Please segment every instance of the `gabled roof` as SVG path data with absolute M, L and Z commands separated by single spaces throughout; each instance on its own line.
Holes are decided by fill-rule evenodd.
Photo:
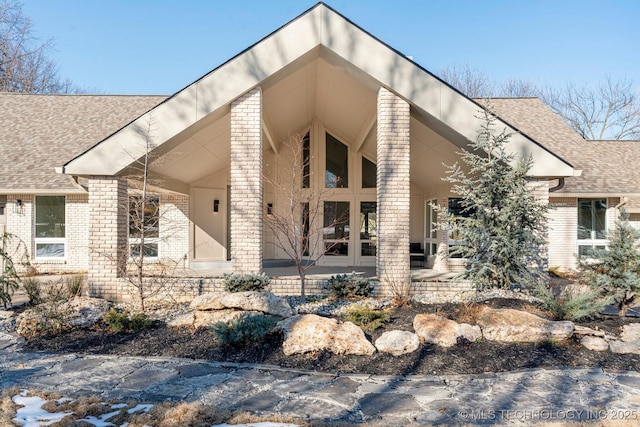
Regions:
M 0 93 L 0 111 L 2 111 L 2 124 L 0 128 L 0 193 L 31 193 L 35 192 L 68 193 L 81 190 L 75 185 L 71 177 L 56 173 L 54 168 L 108 136 L 115 130 L 127 124 L 134 118 L 144 113 L 166 98 L 162 96 L 41 95 Z
M 640 169 L 637 164 L 640 157 L 640 141 L 601 141 L 585 140 L 540 100 L 536 98 L 500 98 L 489 100 L 490 109 L 510 123 L 517 124 L 519 130 L 545 145 L 550 150 L 569 162 L 578 170 L 582 170 L 582 175 L 566 178 L 564 187 L 555 193 L 557 196 L 571 194 L 616 195 L 633 194 L 640 195 Z
M 137 158 L 144 156 L 145 131 L 151 124 L 154 128 L 153 143 L 158 153 L 167 152 L 184 141 L 184 135 L 195 132 L 205 118 L 218 117 L 227 113 L 233 100 L 276 75 L 287 76 L 285 69 L 292 69 L 320 57 L 345 69 L 357 78 L 389 89 L 410 103 L 413 116 L 453 143 L 463 148 L 474 139 L 482 121 L 477 116 L 479 105 L 451 87 L 408 58 L 372 36 L 324 4 L 320 3 L 176 94 L 144 115 L 64 165 L 64 173 L 75 175 L 116 175 L 123 172 Z M 518 133 L 510 140 L 509 150 L 522 155 L 533 155 L 536 161 L 531 173 L 537 176 L 571 176 L 574 172 L 570 165 L 527 136 Z

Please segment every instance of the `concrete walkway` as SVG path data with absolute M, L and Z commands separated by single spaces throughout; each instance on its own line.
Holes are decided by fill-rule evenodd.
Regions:
M 11 335 L 0 334 L 0 389 L 16 386 L 32 390 L 55 391 L 70 397 L 97 395 L 105 399 L 136 399 L 150 403 L 166 401 L 200 401 L 205 404 L 228 408 L 235 408 L 266 414 L 280 414 L 320 420 L 340 420 L 352 423 L 367 421 L 390 425 L 453 425 L 530 424 L 535 421 L 566 422 L 574 423 L 609 420 L 614 418 L 627 420 L 629 426 L 640 422 L 640 372 L 605 372 L 601 369 L 534 369 L 518 372 L 476 375 L 424 375 L 398 376 L 342 375 L 296 371 L 270 366 L 248 365 L 168 358 L 95 356 L 71 354 L 57 355 L 20 351 L 20 340 Z

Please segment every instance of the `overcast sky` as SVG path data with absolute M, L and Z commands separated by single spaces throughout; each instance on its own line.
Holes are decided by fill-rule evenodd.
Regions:
M 640 85 L 640 0 L 426 0 L 420 1 L 336 0 L 325 2 L 355 23 L 436 74 L 445 67 L 467 65 L 484 73 L 499 82 L 512 78 L 526 79 L 541 85 L 562 86 L 569 80 L 581 85 L 603 80 L 608 74 L 615 79 L 627 78 Z M 72 80 L 77 86 L 108 94 L 173 94 L 316 4 L 313 0 L 258 0 L 254 1 L 218 0 L 24 0 L 23 13 L 31 18 L 37 35 L 42 38 L 53 38 L 56 49 L 51 56 L 59 64 L 61 76 Z

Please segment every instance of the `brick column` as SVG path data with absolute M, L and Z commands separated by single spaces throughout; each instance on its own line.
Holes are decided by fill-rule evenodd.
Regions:
M 128 213 L 127 184 L 125 179 L 111 176 L 91 176 L 89 180 L 89 236 L 88 240 L 89 250 L 88 285 L 89 295 L 113 300 L 117 300 L 120 296 L 118 292 L 118 280 L 126 270 L 128 229 Z
M 378 93 L 377 108 L 377 187 L 378 251 L 376 261 L 377 275 L 380 280 L 382 294 L 389 294 L 392 286 L 408 286 L 410 282 L 410 260 L 409 256 L 410 220 L 410 109 L 409 104 L 385 88 L 381 88 Z
M 262 207 L 262 131 L 261 127 L 262 105 L 262 93 L 259 87 L 247 93 L 232 103 L 231 108 L 231 249 L 232 268 L 234 272 L 245 273 L 261 271 L 262 267 L 263 246 L 262 237 L 263 228 Z

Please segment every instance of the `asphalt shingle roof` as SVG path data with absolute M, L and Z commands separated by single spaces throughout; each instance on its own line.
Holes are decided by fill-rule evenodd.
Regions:
M 584 140 L 557 115 L 553 112 L 538 98 L 500 98 L 489 100 L 490 109 L 502 118 L 561 158 L 573 165 L 575 169 L 582 170 L 582 175 L 578 177 L 570 177 L 566 179 L 564 188 L 556 193 L 590 193 L 627 194 L 640 193 L 640 141 L 596 141 Z
M 11 192 L 41 190 L 76 190 L 71 177 L 56 173 L 54 168 L 60 166 L 97 143 L 164 100 L 165 96 L 64 95 L 36 95 L 0 93 L 0 191 Z
M 75 190 L 71 177 L 55 173 L 54 168 L 64 164 L 166 99 L 162 96 L 78 95 L 32 95 L 0 93 L 1 124 L 0 129 L 0 191 L 11 192 L 41 190 Z M 640 168 L 637 163 L 640 158 L 640 141 L 585 141 L 543 103 L 538 98 L 496 98 L 489 101 L 490 108 L 505 121 L 578 169 L 582 169 L 582 176 L 567 178 L 563 189 L 554 194 L 571 193 L 594 193 L 625 194 L 640 193 Z

